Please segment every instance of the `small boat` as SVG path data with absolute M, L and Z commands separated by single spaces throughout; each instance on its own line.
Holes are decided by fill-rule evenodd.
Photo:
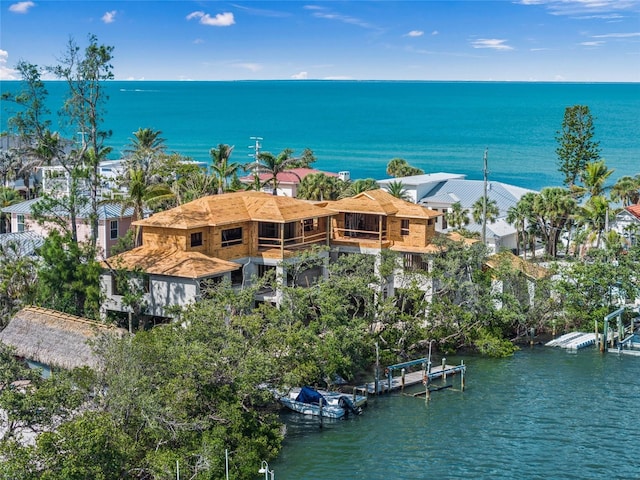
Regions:
M 366 402 L 366 396 L 345 394 L 345 393 L 317 390 L 307 386 L 290 389 L 288 393 L 277 397 L 281 404 L 294 411 L 302 414 L 320 416 L 327 418 L 339 419 L 351 413 L 357 415 L 362 412 L 362 407 Z

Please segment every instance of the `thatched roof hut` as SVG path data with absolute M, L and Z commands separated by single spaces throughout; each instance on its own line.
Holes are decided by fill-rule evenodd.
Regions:
M 0 332 L 0 342 L 15 348 L 18 356 L 46 365 L 68 369 L 85 366 L 93 368 L 98 368 L 98 359 L 93 352 L 90 341 L 95 339 L 104 334 L 121 336 L 126 334 L 126 330 L 102 324 L 79 317 L 56 311 L 37 307 L 26 307 L 19 311 L 13 318 L 4 330 Z

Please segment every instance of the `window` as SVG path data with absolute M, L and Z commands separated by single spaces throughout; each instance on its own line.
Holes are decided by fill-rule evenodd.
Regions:
M 197 233 L 192 233 L 190 237 L 190 246 L 193 247 L 201 246 L 203 243 L 203 239 L 202 232 L 195 232 Z
M 222 241 L 222 247 L 226 247 L 234 245 L 242 244 L 242 230 L 241 226 L 236 228 L 229 229 L 221 231 Z
M 116 274 L 112 274 L 111 277 L 111 289 L 112 295 L 122 295 L 122 292 L 119 290 L 118 285 L 118 279 Z
M 433 218 L 429 218 L 427 222 L 428 225 L 430 226 L 434 224 L 434 220 Z
M 442 212 L 445 214 L 441 217 L 442 219 L 442 229 L 444 230 L 448 228 L 447 217 L 447 209 L 443 207 Z
M 238 286 L 243 284 L 243 270 L 244 269 L 240 268 L 231 272 L 231 282 L 232 286 Z
M 304 230 L 305 232 L 318 230 L 318 218 L 315 218 L 311 219 L 304 219 Z
M 407 253 L 403 255 L 403 260 L 404 268 L 408 270 L 415 271 L 429 271 L 429 265 L 427 260 L 420 254 L 415 254 Z
M 20 232 L 24 232 L 25 228 L 24 221 L 24 215 L 20 214 L 18 214 L 17 217 L 17 231 Z
M 111 220 L 110 223 L 110 239 L 114 240 L 118 238 L 118 221 L 116 220 Z
M 401 222 L 401 234 L 402 236 L 406 236 L 409 235 L 409 220 L 407 219 L 402 219 Z

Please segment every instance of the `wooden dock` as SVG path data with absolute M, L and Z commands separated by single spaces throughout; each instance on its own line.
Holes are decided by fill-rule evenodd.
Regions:
M 390 366 L 385 369 L 386 376 L 377 382 L 377 392 L 375 381 L 356 387 L 355 391 L 373 395 L 392 392 L 416 385 L 422 384 L 426 386 L 436 379 L 445 379 L 449 376 L 461 373 L 461 389 L 464 390 L 464 375 L 466 368 L 463 362 L 459 365 L 437 365 L 428 369 L 424 368 L 420 370 L 409 372 L 405 372 L 408 367 L 420 364 L 426 364 L 424 358 L 401 364 Z M 394 371 L 400 373 L 394 375 Z

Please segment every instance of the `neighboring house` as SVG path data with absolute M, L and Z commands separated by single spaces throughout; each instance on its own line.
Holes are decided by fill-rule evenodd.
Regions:
M 394 178 L 377 181 L 381 188 L 388 188 L 389 183 L 396 181 L 402 182 L 408 195 L 412 200 L 433 210 L 445 213 L 458 201 L 462 208 L 468 210 L 470 222 L 465 228 L 472 232 L 482 233 L 482 224 L 474 223 L 472 216 L 473 204 L 484 196 L 484 180 L 467 180 L 464 175 L 444 173 L 433 174 Z M 507 210 L 516 204 L 524 194 L 535 191 L 495 181 L 488 181 L 487 186 L 487 197 L 489 201 L 495 201 L 499 211 L 497 222 L 488 223 L 486 228 L 487 240 L 487 246 L 495 252 L 505 249 L 515 250 L 517 246 L 517 230 L 506 222 Z M 437 220 L 436 228 L 440 231 L 448 231 L 450 227 L 444 215 Z
M 226 276 L 237 287 L 250 284 L 252 280 L 274 272 L 278 284 L 289 280 L 285 260 L 293 258 L 317 245 L 329 247 L 331 252 L 320 253 L 329 261 L 337 255 L 357 252 L 376 255 L 386 249 L 402 253 L 406 262 L 414 262 L 416 267 L 422 267 L 422 254 L 429 251 L 431 241 L 435 235 L 435 220 L 438 214 L 418 205 L 400 200 L 381 190 L 373 190 L 340 201 L 312 202 L 260 192 L 237 192 L 205 197 L 133 223 L 142 228 L 143 245 L 105 261 L 102 284 L 108 300 L 104 305 L 105 311 L 128 312 L 128 307 L 123 304 L 115 282 L 116 270 L 138 270 L 148 276 L 145 287 L 146 315 L 168 317 L 167 307 L 174 305 L 184 306 L 199 299 L 205 281 L 219 281 Z M 281 291 L 277 285 L 260 292 L 255 300 L 279 303 Z M 325 274 L 323 266 L 305 274 L 315 278 Z M 299 279 L 299 283 L 306 284 L 306 279 Z
M 108 259 L 112 248 L 121 237 L 125 236 L 131 225 L 133 217 L 133 208 L 127 208 L 123 213 L 120 205 L 113 203 L 99 205 L 98 213 L 98 234 L 97 245 L 101 255 Z M 46 221 L 42 226 L 34 219 L 32 211 L 33 206 L 42 199 L 37 198 L 6 207 L 1 210 L 5 213 L 10 214 L 11 218 L 10 223 L 12 232 L 18 233 L 25 232 L 32 232 L 41 236 L 46 237 L 52 228 L 56 228 L 55 224 Z M 91 234 L 89 222 L 90 209 L 85 205 L 78 213 L 77 221 L 78 241 L 88 241 Z M 66 212 L 60 215 L 67 216 Z
M 277 195 L 291 197 L 296 197 L 299 185 L 306 176 L 312 174 L 322 173 L 328 176 L 341 178 L 343 180 L 349 180 L 349 172 L 331 173 L 309 168 L 293 168 L 278 174 L 276 178 L 278 184 Z M 273 193 L 273 186 L 271 180 L 273 176 L 268 173 L 262 173 L 258 175 L 260 183 L 263 185 L 262 191 L 269 193 Z M 247 185 L 253 184 L 255 180 L 254 174 L 250 174 L 240 178 L 241 182 Z
M 43 245 L 44 241 L 44 237 L 34 232 L 24 231 L 26 232 L 14 233 L 8 233 L 0 234 L 0 251 L 4 255 L 15 255 L 19 257 L 30 256 L 35 256 L 37 249 Z M 13 248 L 9 247 L 13 244 Z
M 100 335 L 113 335 L 122 336 L 126 334 L 125 330 L 103 324 L 79 317 L 56 311 L 37 307 L 26 307 L 19 311 L 0 334 L 0 342 L 16 349 L 16 355 L 25 360 L 31 366 L 43 369 L 43 376 L 48 377 L 54 368 L 71 369 L 78 367 L 89 367 L 93 369 L 99 368 L 100 364 L 99 360 L 94 353 L 91 341 L 98 339 Z
M 640 243 L 640 204 L 625 207 L 616 215 L 610 226 L 610 229 L 615 231 L 625 239 L 625 243 L 629 247 L 637 245 Z
M 540 281 L 550 276 L 550 270 L 540 265 L 529 262 L 519 257 L 508 251 L 503 251 L 489 257 L 485 262 L 485 266 L 492 270 L 499 270 L 503 268 L 509 269 L 514 274 L 501 278 L 509 278 L 509 280 L 499 280 L 495 278 L 492 281 L 492 288 L 495 293 L 513 293 L 521 303 L 534 306 L 536 295 L 540 295 L 540 292 L 536 293 L 536 289 Z M 546 292 L 546 297 L 549 298 L 549 292 Z M 498 307 L 503 306 L 498 301 Z

